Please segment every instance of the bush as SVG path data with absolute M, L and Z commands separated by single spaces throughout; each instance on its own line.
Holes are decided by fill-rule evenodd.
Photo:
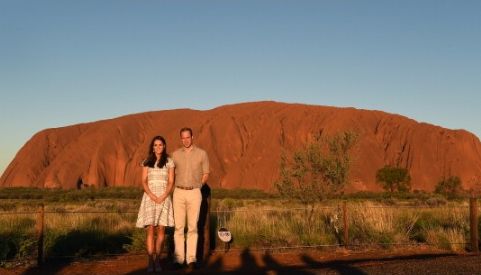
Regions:
M 401 192 L 408 192 L 410 189 L 410 184 L 411 178 L 407 169 L 398 167 L 386 166 L 377 171 L 376 178 L 377 182 L 382 183 L 384 189 L 392 193 L 396 191 Z
M 292 156 L 288 156 L 284 153 L 281 158 L 279 180 L 274 184 L 281 196 L 292 200 L 296 200 L 300 201 L 306 205 L 311 205 L 317 202 L 323 201 L 327 198 L 340 193 L 348 181 L 350 169 L 352 163 L 350 152 L 357 140 L 357 135 L 351 132 L 344 132 L 333 137 L 326 137 L 316 136 L 315 139 L 300 150 L 296 151 Z
M 442 180 L 438 182 L 435 189 L 435 193 L 441 194 L 445 196 L 450 199 L 458 197 L 462 192 L 462 183 L 460 178 L 456 176 L 452 176 L 450 177 Z
M 36 246 L 36 241 L 33 230 L 35 222 L 32 218 L 14 218 L 10 220 L 0 220 L 0 264 L 6 261 L 15 260 L 24 260 L 34 253 Z
M 218 189 L 213 189 L 211 190 L 211 194 L 212 198 L 217 199 L 223 199 L 227 198 L 236 199 L 271 199 L 278 198 L 279 196 L 275 194 L 265 192 L 261 190 L 255 189 L 224 189 L 220 188 Z
M 426 200 L 426 204 L 433 207 L 438 206 L 446 205 L 447 203 L 446 199 L 443 198 L 433 197 Z
M 65 189 L 51 189 L 29 188 L 18 187 L 14 188 L 3 188 L 0 194 L 0 199 L 13 199 L 44 200 L 48 202 L 80 202 L 98 199 L 141 199 L 143 192 L 142 188 L 134 187 L 112 187 L 100 188 L 90 187 L 79 190 L 75 189 L 63 190 Z

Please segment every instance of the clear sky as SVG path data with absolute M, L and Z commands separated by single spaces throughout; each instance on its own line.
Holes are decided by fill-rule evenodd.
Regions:
M 0 0 L 0 174 L 24 143 L 40 130 L 109 118 L 146 111 L 182 108 L 208 109 L 222 105 L 250 101 L 269 100 L 381 110 L 452 129 L 466 129 L 481 137 L 481 1 L 364 0 L 268 1 L 227 0 L 213 1 L 129 1 L 113 0 L 43 1 Z

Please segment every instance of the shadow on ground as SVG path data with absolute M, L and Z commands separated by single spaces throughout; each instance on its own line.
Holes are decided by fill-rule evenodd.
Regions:
M 166 257 L 163 261 L 163 269 L 162 274 L 297 274 L 301 275 L 318 274 L 338 274 L 342 275 L 349 274 L 369 274 L 360 267 L 365 263 L 372 265 L 387 263 L 391 261 L 426 260 L 440 258 L 448 256 L 452 256 L 455 254 L 432 254 L 405 256 L 390 257 L 386 258 L 373 258 L 367 257 L 354 259 L 332 260 L 320 261 L 313 258 L 307 254 L 302 254 L 299 258 L 299 260 L 289 264 L 284 264 L 276 259 L 277 255 L 266 254 L 262 255 L 252 253 L 249 249 L 245 249 L 236 259 L 231 255 L 227 257 L 218 256 L 205 259 L 205 264 L 192 272 L 188 272 L 186 269 L 174 270 L 170 258 Z M 35 274 L 78 274 L 66 267 L 72 263 L 66 261 L 62 262 L 56 261 L 48 264 L 40 268 L 32 268 L 23 273 L 24 275 Z M 146 269 L 143 267 L 136 270 L 124 273 L 130 275 L 146 274 Z M 120 270 L 115 270 L 111 273 L 119 274 Z M 235 264 L 227 262 L 225 262 L 235 260 Z M 65 267 L 67 269 L 62 272 Z
M 67 234 L 58 238 L 53 246 L 49 249 L 48 253 L 50 256 L 43 268 L 35 267 L 29 269 L 23 273 L 24 275 L 39 274 L 40 270 L 47 272 L 47 274 L 55 274 L 71 264 L 76 259 L 80 258 L 89 259 L 89 255 L 121 254 L 128 252 L 124 249 L 124 245 L 131 243 L 131 239 L 128 236 L 120 234 L 99 234 L 99 232 L 93 231 L 85 231 L 73 230 Z M 101 259 L 95 256 L 96 260 Z
M 416 260 L 431 259 L 455 255 L 453 254 L 433 254 L 404 256 L 384 258 L 362 258 L 350 260 L 339 260 L 319 261 L 306 254 L 301 255 L 300 262 L 293 264 L 283 264 L 276 260 L 274 256 L 268 254 L 262 255 L 262 260 L 263 264 L 258 264 L 258 258 L 249 249 L 245 249 L 240 255 L 240 263 L 237 267 L 233 268 L 228 264 L 224 263 L 224 258 L 220 257 L 213 261 L 207 261 L 209 263 L 190 273 L 185 269 L 181 270 L 173 270 L 170 263 L 165 263 L 165 269 L 162 274 L 282 274 L 293 274 L 300 275 L 319 274 L 320 271 L 332 274 L 348 275 L 346 274 L 361 275 L 368 274 L 355 265 L 367 262 L 373 263 L 378 262 L 384 262 L 403 260 Z M 140 269 L 126 274 L 130 275 L 145 274 L 145 269 Z

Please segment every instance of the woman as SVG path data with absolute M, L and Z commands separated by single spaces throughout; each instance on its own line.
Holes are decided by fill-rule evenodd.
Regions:
M 148 156 L 143 163 L 142 182 L 144 192 L 137 219 L 136 227 L 142 228 L 146 228 L 146 245 L 149 261 L 147 272 L 153 272 L 155 267 L 156 272 L 161 271 L 160 260 L 160 255 L 163 247 L 165 236 L 165 226 L 174 227 L 173 210 L 171 196 L 174 179 L 174 163 L 167 153 L 166 142 L 162 136 L 155 136 L 150 143 Z M 157 231 L 157 237 L 154 243 L 154 231 Z M 155 250 L 155 258 L 154 255 L 154 248 Z

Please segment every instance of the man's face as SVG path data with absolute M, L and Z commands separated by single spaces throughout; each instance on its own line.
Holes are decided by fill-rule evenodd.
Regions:
M 184 147 L 186 148 L 190 148 L 192 146 L 192 142 L 193 138 L 190 133 L 189 131 L 183 131 L 181 134 L 181 139 Z

